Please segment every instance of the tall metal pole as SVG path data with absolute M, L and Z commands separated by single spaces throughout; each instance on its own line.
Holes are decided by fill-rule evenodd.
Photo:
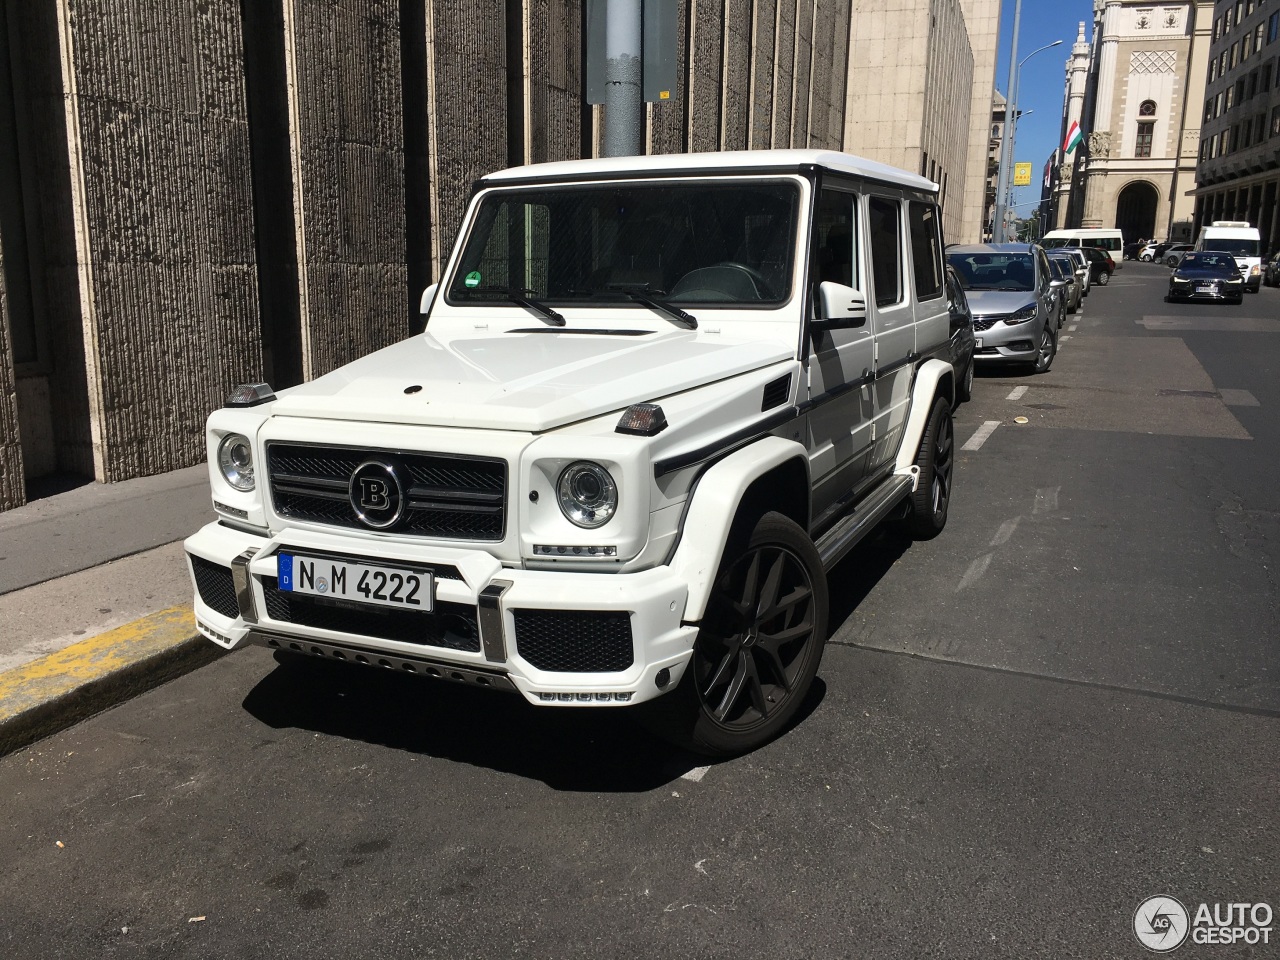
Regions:
M 642 72 L 643 0 L 606 0 L 606 79 L 604 129 L 602 152 L 605 157 L 633 156 L 644 153 L 643 142 L 645 109 L 642 93 Z
M 1007 86 L 1006 112 L 1002 142 L 992 228 L 993 242 L 1004 242 L 1006 238 L 1005 218 L 1007 213 L 1007 194 L 1011 177 L 1012 153 L 1012 131 L 1017 108 L 1017 88 L 1018 66 L 1017 54 L 1022 0 L 1016 0 Z

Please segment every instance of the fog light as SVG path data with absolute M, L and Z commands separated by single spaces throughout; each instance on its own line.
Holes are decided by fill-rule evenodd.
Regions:
M 663 668 L 655 675 L 655 683 L 658 689 L 663 689 L 669 684 L 671 677 L 670 670 L 667 668 Z

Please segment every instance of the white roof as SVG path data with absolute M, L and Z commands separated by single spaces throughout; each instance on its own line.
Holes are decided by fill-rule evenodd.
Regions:
M 486 183 L 514 180 L 573 178 L 587 180 L 599 176 L 612 177 L 633 172 L 641 176 L 668 171 L 691 171 L 732 174 L 736 171 L 776 167 L 782 172 L 803 165 L 816 165 L 835 171 L 895 183 L 908 188 L 936 193 L 938 185 L 925 178 L 889 165 L 847 154 L 831 151 L 786 149 L 769 150 L 689 153 L 550 162 L 510 168 L 493 173 L 483 178 Z

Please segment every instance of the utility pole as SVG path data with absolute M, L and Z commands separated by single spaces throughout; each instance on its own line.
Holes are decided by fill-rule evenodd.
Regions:
M 643 70 L 643 0 L 605 0 L 606 22 L 605 107 L 602 152 L 605 157 L 635 156 L 644 153 L 643 142 L 645 109 L 642 94 Z
M 993 242 L 1004 242 L 1007 237 L 1005 225 L 1007 210 L 1007 198 L 1012 165 L 1013 127 L 1016 122 L 1018 66 L 1017 55 L 1022 0 L 1016 0 L 1009 66 L 1009 76 L 1007 84 L 1006 115 L 1004 124 L 992 229 Z

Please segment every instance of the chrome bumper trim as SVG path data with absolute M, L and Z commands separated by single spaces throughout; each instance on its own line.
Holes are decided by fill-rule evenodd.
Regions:
M 494 580 L 481 591 L 478 598 L 478 619 L 482 648 L 487 662 L 503 663 L 507 661 L 507 650 L 501 601 L 503 596 L 512 586 L 512 582 L 507 580 Z

